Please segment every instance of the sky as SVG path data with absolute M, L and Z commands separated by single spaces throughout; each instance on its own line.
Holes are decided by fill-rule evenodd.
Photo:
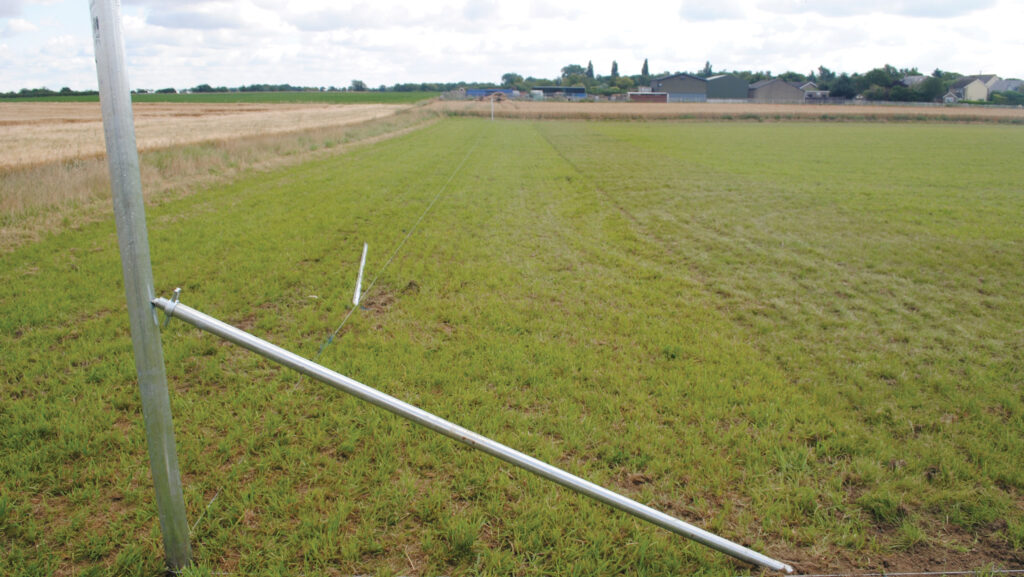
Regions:
M 1005 78 L 1024 78 L 1024 0 L 639 0 L 635 3 L 587 0 L 122 0 L 121 8 L 130 84 L 133 89 L 188 88 L 201 84 L 231 87 L 258 83 L 345 87 L 358 79 L 371 86 L 426 82 L 497 82 L 508 72 L 541 78 L 556 78 L 564 65 L 593 63 L 597 75 L 608 75 L 615 60 L 622 75 L 639 74 L 645 58 L 652 73 L 700 70 L 709 61 L 714 70 L 796 71 L 806 74 L 822 65 L 836 72 L 864 72 L 886 64 L 930 73 L 936 68 L 968 74 L 997 74 Z M 0 92 L 35 87 L 97 89 L 88 0 L 0 0 Z

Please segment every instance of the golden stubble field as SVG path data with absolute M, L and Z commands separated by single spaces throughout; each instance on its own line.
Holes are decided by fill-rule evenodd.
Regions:
M 144 151 L 212 140 L 221 140 L 263 136 L 355 124 L 385 118 L 409 107 L 405 105 L 370 104 L 334 105 L 308 104 L 235 104 L 137 103 L 133 106 L 138 146 Z M 98 156 L 105 153 L 100 105 L 96 103 L 6 103 L 0 103 L 0 170 Z

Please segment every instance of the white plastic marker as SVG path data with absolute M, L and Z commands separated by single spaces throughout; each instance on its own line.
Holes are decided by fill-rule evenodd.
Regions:
M 367 254 L 368 244 L 364 243 L 361 260 L 353 301 L 353 306 L 358 306 L 361 296 L 361 286 L 363 277 L 363 273 Z

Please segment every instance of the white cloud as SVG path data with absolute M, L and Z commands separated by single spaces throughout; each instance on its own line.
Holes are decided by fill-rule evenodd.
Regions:
M 497 2 L 493 0 L 468 0 L 464 6 L 462 11 L 463 15 L 468 21 L 473 22 L 484 20 L 496 20 L 499 16 L 499 6 Z
M 16 35 L 29 33 L 37 31 L 38 27 L 26 20 L 17 18 L 8 21 L 7 25 L 0 32 L 0 36 L 7 37 L 17 36 Z
M 245 21 L 237 10 L 233 10 L 230 6 L 219 5 L 215 5 L 192 9 L 175 7 L 168 9 L 161 9 L 151 12 L 147 18 L 147 23 L 164 28 L 208 30 L 241 28 L 245 25 Z
M 758 6 L 768 12 L 787 14 L 802 13 L 816 13 L 824 16 L 837 17 L 872 14 L 906 16 L 921 18 L 952 18 L 993 7 L 997 0 L 861 0 L 857 1 L 841 0 L 765 0 Z
M 378 29 L 417 25 L 420 21 L 407 11 L 381 4 L 362 3 L 342 8 L 334 5 L 298 11 L 291 9 L 283 15 L 283 20 L 302 31 L 314 31 Z
M 686 21 L 707 21 L 737 19 L 742 18 L 745 12 L 742 6 L 735 0 L 721 0 L 717 2 L 702 0 L 684 0 L 678 14 Z
M 535 1 L 530 4 L 529 15 L 531 19 L 556 19 L 573 21 L 577 19 L 583 14 L 583 10 L 580 8 L 562 5 L 556 2 L 539 1 Z

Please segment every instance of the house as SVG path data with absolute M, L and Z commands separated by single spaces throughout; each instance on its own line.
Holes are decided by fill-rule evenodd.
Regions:
M 683 73 L 653 79 L 651 83 L 651 92 L 668 92 L 668 102 L 705 102 L 707 98 L 707 79 Z
M 753 84 L 749 85 L 748 95 L 750 100 L 756 102 L 789 103 L 802 103 L 805 99 L 805 93 L 800 86 L 814 83 L 790 83 L 778 78 L 773 78 L 760 81 Z
M 1006 79 L 1004 80 L 1000 80 L 992 85 L 990 88 L 990 93 L 1001 92 L 1019 91 L 1023 85 L 1024 87 L 1024 80 L 1016 79 Z
M 746 100 L 748 97 L 748 84 L 742 79 L 730 74 L 722 74 L 707 78 L 707 89 L 706 91 L 708 100 Z
M 997 75 L 975 75 L 973 76 L 966 76 L 953 83 L 950 87 L 950 91 L 958 100 L 979 101 L 984 101 L 988 100 L 994 86 L 1002 80 Z
M 813 101 L 818 102 L 826 100 L 830 97 L 830 90 L 819 90 L 817 84 L 812 81 L 808 81 L 801 83 L 793 83 L 803 91 L 805 101 Z

